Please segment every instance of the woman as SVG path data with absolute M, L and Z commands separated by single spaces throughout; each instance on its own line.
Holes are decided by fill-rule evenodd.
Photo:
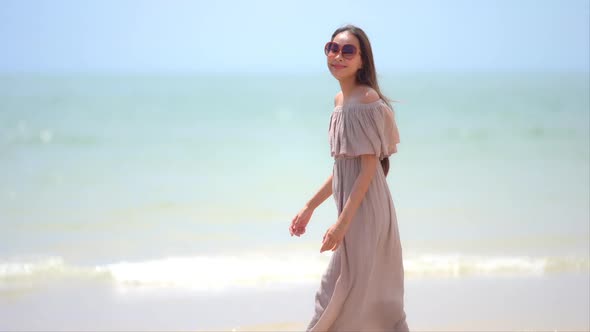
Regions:
M 381 93 L 377 81 L 371 47 L 368 38 L 362 29 L 349 25 L 336 30 L 325 47 L 328 69 L 340 83 L 341 91 L 335 96 L 335 107 L 330 119 L 329 138 L 332 156 L 335 160 L 332 174 L 313 197 L 293 219 L 290 226 L 291 235 L 302 236 L 315 208 L 333 194 L 338 210 L 338 221 L 325 232 L 320 252 L 330 250 L 334 251 L 315 298 L 315 314 L 308 326 L 307 331 L 408 331 L 403 301 L 404 291 L 404 277 L 401 247 L 395 210 L 386 178 L 389 167 L 388 157 L 397 151 L 396 144 L 400 142 L 393 111 L 388 101 Z

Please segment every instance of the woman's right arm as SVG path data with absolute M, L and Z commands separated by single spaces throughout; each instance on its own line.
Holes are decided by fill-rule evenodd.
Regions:
M 332 183 L 333 175 L 331 174 L 316 193 L 305 205 L 302 209 L 293 219 L 289 230 L 292 237 L 294 235 L 299 236 L 305 233 L 305 229 L 312 215 L 314 210 L 320 205 L 329 197 L 332 195 Z
M 314 210 L 320 205 L 329 197 L 332 195 L 332 183 L 333 175 L 331 174 L 328 178 L 312 198 L 307 202 L 306 206 Z

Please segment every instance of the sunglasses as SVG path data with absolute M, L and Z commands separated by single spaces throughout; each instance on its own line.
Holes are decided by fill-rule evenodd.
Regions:
M 341 52 L 343 58 L 350 60 L 355 56 L 357 52 L 357 48 L 354 45 L 350 44 L 346 44 L 341 46 L 337 43 L 333 42 L 328 42 L 325 46 L 324 51 L 327 57 L 328 56 L 335 56 L 339 53 Z

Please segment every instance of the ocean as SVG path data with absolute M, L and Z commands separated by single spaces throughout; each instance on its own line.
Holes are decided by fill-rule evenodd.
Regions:
M 0 315 L 28 296 L 43 302 L 49 291 L 73 283 L 87 290 L 107 287 L 119 295 L 142 291 L 195 293 L 208 296 L 317 286 L 331 253 L 319 253 L 323 233 L 337 218 L 336 207 L 331 197 L 315 211 L 306 234 L 300 238 L 289 236 L 290 220 L 333 171 L 328 142 L 328 125 L 338 84 L 328 73 L 312 75 L 82 74 L 0 76 Z M 401 141 L 392 157 L 388 179 L 399 224 L 407 280 L 453 280 L 469 278 L 542 278 L 573 274 L 590 277 L 590 82 L 589 73 L 485 73 L 384 73 L 380 78 L 382 91 L 392 99 Z M 28 328 L 10 319 L 0 329 Z M 195 328 L 207 328 L 215 324 L 200 325 L 196 318 Z

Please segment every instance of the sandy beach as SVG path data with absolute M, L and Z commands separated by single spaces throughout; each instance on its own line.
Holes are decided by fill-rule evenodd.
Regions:
M 242 290 L 206 294 L 175 289 L 148 290 L 139 288 L 115 289 L 109 286 L 92 287 L 82 284 L 65 283 L 28 293 L 15 294 L 0 297 L 0 330 L 25 331 L 44 330 L 159 331 L 163 330 L 206 331 L 302 331 L 312 313 L 315 285 L 309 284 L 280 289 L 256 290 Z M 537 277 L 507 277 L 493 278 L 477 277 L 434 279 L 429 278 L 408 280 L 406 284 L 406 310 L 411 331 L 539 331 L 588 331 L 590 327 L 589 311 L 590 277 L 586 274 L 560 274 Z

